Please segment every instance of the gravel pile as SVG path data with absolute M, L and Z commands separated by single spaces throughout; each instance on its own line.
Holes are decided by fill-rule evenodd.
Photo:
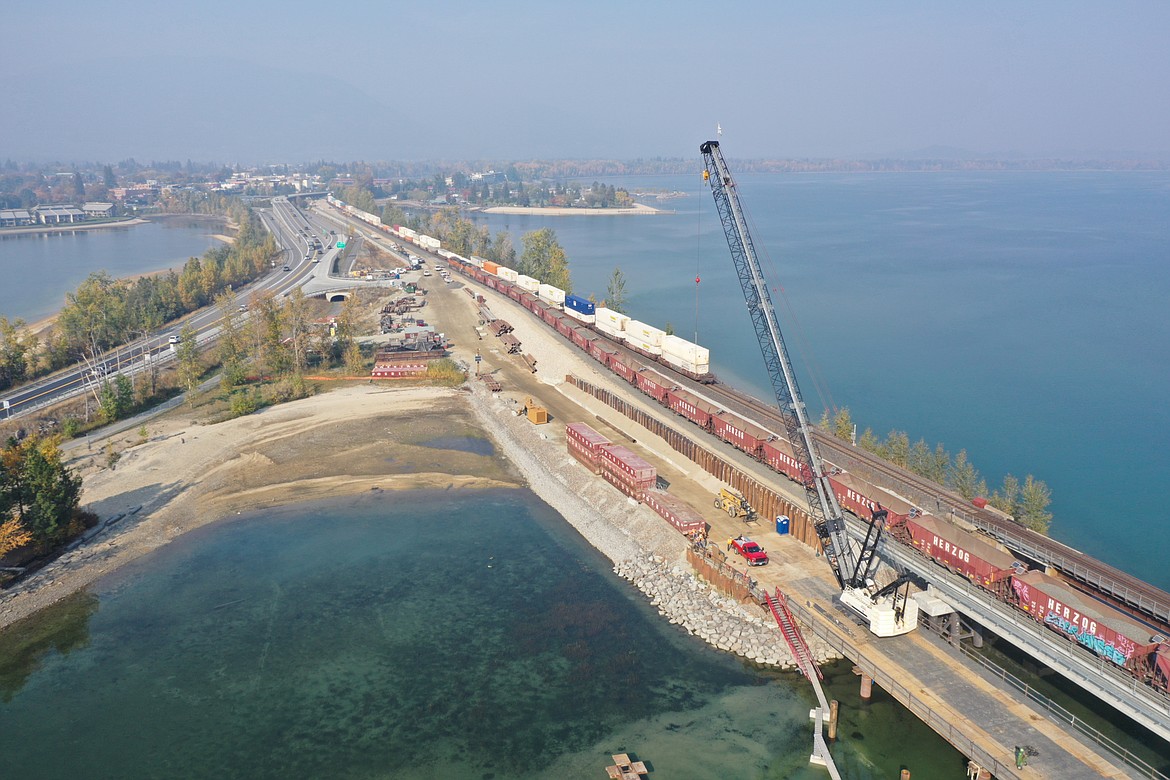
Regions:
M 644 593 L 663 616 L 717 648 L 741 656 L 759 664 L 790 669 L 796 666 L 794 657 L 773 623 L 766 622 L 759 612 L 750 612 L 735 600 L 721 594 L 700 579 L 687 567 L 669 563 L 662 557 L 650 554 L 618 563 L 614 568 L 615 573 L 630 581 Z

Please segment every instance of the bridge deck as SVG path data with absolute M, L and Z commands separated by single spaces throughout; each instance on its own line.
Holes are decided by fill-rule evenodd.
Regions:
M 837 585 L 828 574 L 826 565 L 793 539 L 778 539 L 770 544 L 771 565 L 768 572 L 754 571 L 760 581 L 777 582 L 790 596 L 790 606 L 800 621 L 859 666 L 862 671 L 966 755 L 984 765 L 998 778 L 1025 776 L 1031 778 L 1123 778 L 1132 776 L 1119 763 L 1084 743 L 997 686 L 921 630 L 905 636 L 878 639 L 833 603 Z M 1028 767 L 1017 775 L 1014 760 L 1016 746 L 1028 746 L 1037 753 L 1029 759 Z

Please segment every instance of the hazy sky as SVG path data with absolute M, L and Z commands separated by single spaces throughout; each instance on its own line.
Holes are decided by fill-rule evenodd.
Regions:
M 246 162 L 367 159 L 691 156 L 720 122 L 732 156 L 827 157 L 909 153 L 936 145 L 993 154 L 1054 155 L 1130 152 L 1170 157 L 1170 2 L 1007 1 L 1001 2 L 700 2 L 448 0 L 355 3 L 291 0 L 197 0 L 193 2 L 57 0 L 5 3 L 0 68 L 5 77 L 0 158 L 47 160 L 186 159 Z

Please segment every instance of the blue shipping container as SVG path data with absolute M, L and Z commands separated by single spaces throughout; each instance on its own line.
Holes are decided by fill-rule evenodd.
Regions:
M 595 315 L 595 304 L 587 299 L 574 295 L 567 295 L 564 302 L 564 306 L 579 313 L 587 315 Z

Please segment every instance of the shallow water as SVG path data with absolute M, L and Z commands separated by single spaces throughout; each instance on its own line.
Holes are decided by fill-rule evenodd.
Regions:
M 22 636 L 36 639 L 5 680 L 0 729 L 6 738 L 5 774 L 44 777 L 379 777 L 460 778 L 591 777 L 602 773 L 612 752 L 634 752 L 665 778 L 822 778 L 824 772 L 809 768 L 811 690 L 796 676 L 754 669 L 672 628 L 546 505 L 524 490 L 371 495 L 247 516 L 195 532 L 108 579 L 56 629 L 44 628 L 52 613 L 1 635 L 14 649 Z M 843 718 L 859 718 L 834 749 L 851 778 L 890 777 L 905 760 L 927 774 L 960 760 L 922 725 L 895 721 L 896 712 L 845 705 Z M 881 745 L 903 739 L 913 733 L 913 752 L 891 757 Z M 54 630 L 69 638 L 54 650 Z
M 489 456 L 495 455 L 495 448 L 490 440 L 482 437 L 468 436 L 443 436 L 418 443 L 423 446 L 439 449 L 454 450 L 478 455 Z

